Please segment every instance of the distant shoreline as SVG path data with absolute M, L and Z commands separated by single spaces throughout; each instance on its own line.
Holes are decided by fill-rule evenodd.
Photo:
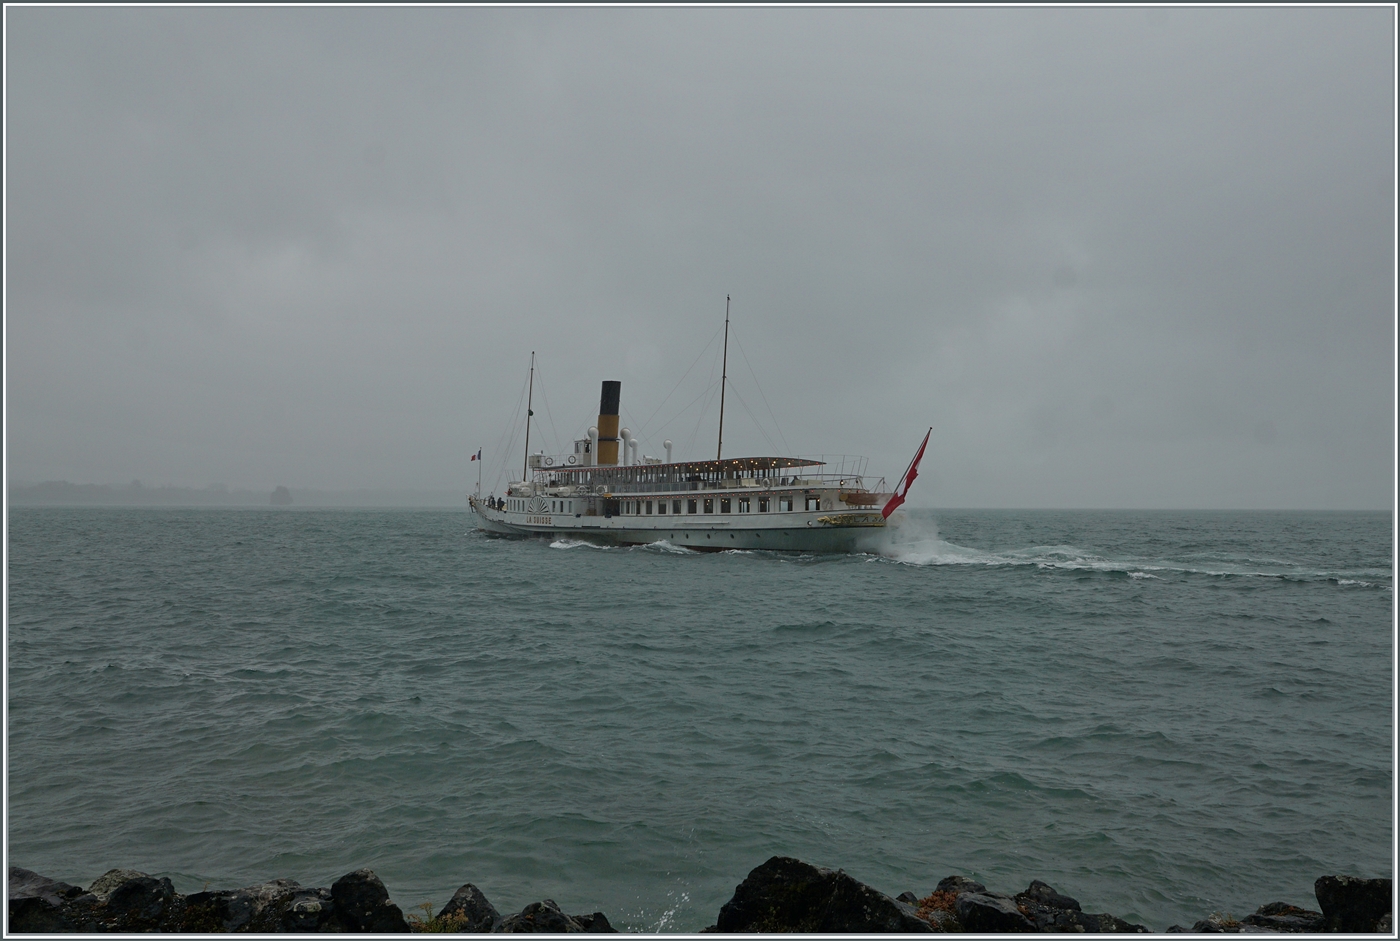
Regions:
M 388 489 L 331 490 L 289 488 L 290 501 L 273 502 L 274 489 L 256 491 L 215 486 L 200 488 L 167 486 L 147 487 L 135 481 L 128 485 L 73 484 L 66 481 L 48 481 L 35 484 L 11 484 L 8 491 L 9 506 L 40 507 L 203 507 L 226 508 L 266 507 L 317 508 L 376 508 L 467 509 L 467 491 Z

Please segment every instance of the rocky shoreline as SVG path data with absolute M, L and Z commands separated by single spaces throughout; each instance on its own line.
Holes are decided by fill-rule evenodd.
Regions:
M 438 913 L 407 914 L 392 901 L 382 881 L 368 868 L 349 873 L 326 888 L 305 887 L 285 878 L 240 889 L 176 894 L 170 880 L 127 869 L 112 869 L 84 889 L 12 865 L 9 870 L 8 933 L 97 933 L 120 932 L 392 933 L 423 932 L 480 933 L 616 933 L 604 913 L 569 915 L 550 899 L 528 904 L 519 913 L 502 916 L 476 885 L 464 884 Z M 922 898 L 911 891 L 892 898 L 840 871 L 822 868 L 792 858 L 775 856 L 751 871 L 720 910 L 708 933 L 1017 933 L 1040 932 L 1149 933 L 1150 929 L 1106 913 L 1086 913 L 1078 901 L 1037 880 L 1020 893 L 1003 895 L 960 875 L 947 876 Z M 1164 930 L 1174 933 L 1392 933 L 1392 880 L 1323 875 L 1313 886 L 1320 911 L 1274 902 L 1241 919 L 1214 912 L 1187 928 L 1175 925 Z

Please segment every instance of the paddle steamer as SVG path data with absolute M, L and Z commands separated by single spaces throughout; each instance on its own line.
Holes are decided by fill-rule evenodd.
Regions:
M 526 426 L 526 455 L 521 479 L 509 484 L 503 497 L 474 495 L 469 500 L 481 530 L 505 535 L 572 538 L 600 544 L 631 545 L 665 542 L 676 547 L 715 551 L 735 549 L 849 553 L 873 549 L 892 511 L 902 503 L 928 441 L 927 435 L 896 490 L 887 492 L 883 477 L 867 487 L 863 459 L 845 460 L 835 469 L 823 461 L 791 457 L 723 458 L 723 383 L 727 374 L 727 315 L 725 369 L 722 375 L 719 443 L 714 460 L 672 462 L 672 441 L 664 441 L 666 458 L 638 456 L 638 441 L 619 423 L 620 381 L 603 381 L 597 424 L 565 454 L 530 453 Z

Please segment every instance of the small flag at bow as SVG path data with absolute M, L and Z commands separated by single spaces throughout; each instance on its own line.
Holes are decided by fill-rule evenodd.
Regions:
M 913 480 L 917 477 L 918 466 L 924 454 L 931 432 L 931 426 L 909 467 L 905 473 L 891 498 L 884 507 L 882 511 L 882 516 L 887 519 L 894 510 L 904 503 Z
M 477 453 L 470 457 L 470 461 L 480 461 L 482 452 L 480 448 Z

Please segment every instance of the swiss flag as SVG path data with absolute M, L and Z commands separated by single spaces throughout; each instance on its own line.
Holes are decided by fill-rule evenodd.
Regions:
M 887 519 L 894 510 L 904 503 L 910 486 L 917 476 L 918 466 L 924 454 L 931 432 L 930 427 L 911 464 L 897 487 L 895 492 L 882 510 L 882 516 Z

